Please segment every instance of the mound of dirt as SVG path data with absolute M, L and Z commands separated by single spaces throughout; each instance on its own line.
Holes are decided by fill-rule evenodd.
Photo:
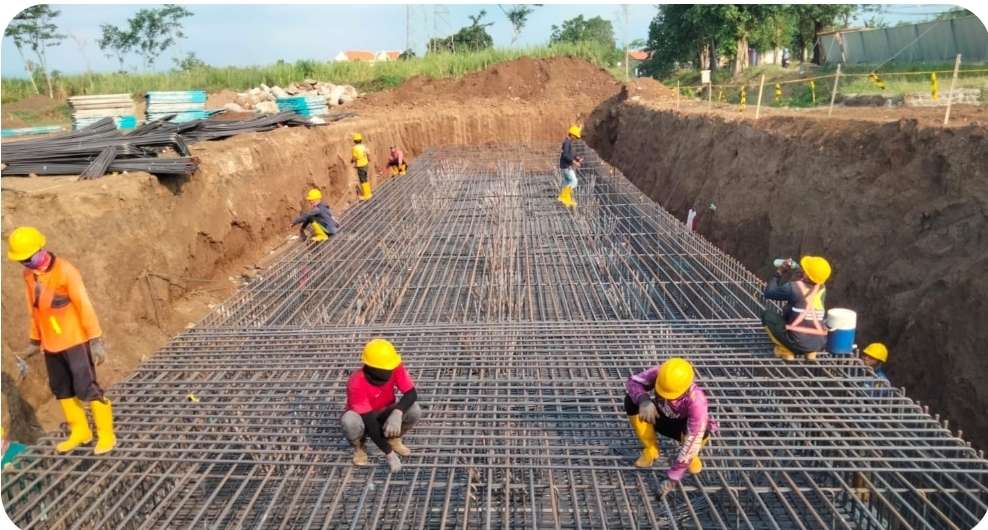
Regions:
M 50 98 L 45 95 L 34 95 L 24 99 L 2 105 L 2 128 L 16 128 L 68 123 L 68 117 L 64 110 L 65 101 L 55 98 Z
M 454 102 L 461 103 L 478 99 L 494 99 L 526 102 L 578 98 L 587 98 L 599 101 L 611 96 L 620 88 L 620 84 L 605 70 L 579 59 L 565 57 L 549 59 L 532 59 L 526 57 L 493 66 L 483 71 L 471 74 L 459 79 L 437 79 L 421 76 L 411 78 L 397 88 L 370 95 L 360 102 L 358 106 L 391 106 Z
M 657 80 L 650 78 L 637 78 L 627 83 L 628 96 L 633 97 L 637 96 L 643 99 L 652 100 L 675 98 L 675 92 Z

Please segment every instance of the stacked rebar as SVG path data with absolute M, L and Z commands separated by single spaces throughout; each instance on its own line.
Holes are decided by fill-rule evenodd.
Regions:
M 250 286 L 167 346 L 111 391 L 117 417 L 119 447 L 100 458 L 82 450 L 55 457 L 52 436 L 31 447 L 3 477 L 2 500 L 7 513 L 21 528 L 773 528 L 972 528 L 988 509 L 988 461 L 900 390 L 877 385 L 874 373 L 854 358 L 788 363 L 777 360 L 758 320 L 760 281 L 641 194 L 585 147 L 575 210 L 559 205 L 555 149 L 489 147 L 437 149 L 416 159 L 409 172 L 375 191 L 374 199 L 348 210 L 340 233 L 324 243 L 300 243 Z M 720 428 L 703 452 L 704 469 L 662 500 L 654 496 L 666 466 L 641 471 L 631 465 L 639 449 L 622 410 L 626 377 L 673 355 L 691 358 Z M 348 376 L 359 366 L 359 348 L 373 336 L 393 340 L 415 381 L 425 418 L 403 439 L 414 450 L 400 473 L 390 474 L 373 452 L 370 467 L 354 467 L 339 427 Z M 663 456 L 675 456 L 678 442 L 662 439 Z

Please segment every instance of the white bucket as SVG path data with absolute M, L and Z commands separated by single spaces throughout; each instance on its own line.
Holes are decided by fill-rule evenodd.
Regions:
M 848 309 L 838 308 L 832 308 L 827 311 L 825 322 L 828 328 L 832 330 L 856 330 L 856 312 Z

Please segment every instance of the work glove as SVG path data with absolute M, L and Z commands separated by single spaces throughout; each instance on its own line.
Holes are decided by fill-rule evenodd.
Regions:
M 667 479 L 660 484 L 659 490 L 657 496 L 660 500 L 675 489 L 678 483 L 679 482 Z
M 383 432 L 386 438 L 394 438 L 401 435 L 401 428 L 403 416 L 403 412 L 399 409 L 395 409 L 389 415 L 383 427 Z
M 395 451 L 392 451 L 386 455 L 387 462 L 391 473 L 396 473 L 401 470 L 402 466 L 400 459 L 398 455 Z
M 15 356 L 18 371 L 20 379 L 23 380 L 26 376 L 29 370 L 29 366 L 26 360 L 42 352 L 41 349 L 40 344 L 32 342 L 20 355 Z
M 639 411 L 638 415 L 641 420 L 651 424 L 654 424 L 657 418 L 658 412 L 655 405 L 651 399 L 645 399 L 639 406 Z
M 93 339 L 90 343 L 90 353 L 96 366 L 102 365 L 107 360 L 107 354 L 105 348 L 101 339 Z

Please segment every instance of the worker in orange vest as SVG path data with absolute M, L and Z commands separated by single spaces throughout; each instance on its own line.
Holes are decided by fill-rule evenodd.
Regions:
M 95 366 L 105 362 L 107 355 L 101 340 L 102 331 L 78 270 L 64 258 L 56 256 L 45 248 L 47 238 L 34 227 L 21 226 L 14 230 L 9 237 L 8 259 L 22 264 L 29 312 L 31 316 L 30 338 L 32 343 L 22 357 L 31 357 L 43 351 L 51 390 L 61 405 L 70 433 L 68 438 L 55 446 L 58 453 L 66 453 L 81 445 L 90 443 L 93 437 L 82 401 L 90 402 L 98 438 L 94 453 L 98 455 L 111 451 L 116 444 L 111 404 L 96 380 Z M 27 365 L 23 358 L 17 358 L 22 377 L 26 373 Z

